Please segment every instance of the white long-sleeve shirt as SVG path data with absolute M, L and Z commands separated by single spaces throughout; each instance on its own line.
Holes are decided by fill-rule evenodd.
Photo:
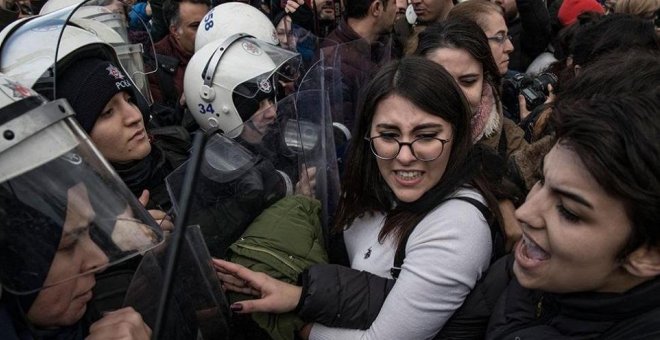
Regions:
M 309 338 L 314 340 L 387 339 L 428 339 L 434 337 L 452 315 L 462 304 L 467 295 L 489 265 L 492 246 L 491 233 L 485 218 L 476 207 L 467 202 L 459 200 L 448 200 L 427 215 L 415 228 L 406 244 L 406 255 L 398 278 L 371 327 L 366 330 L 331 328 L 315 323 Z M 356 220 L 343 234 L 352 268 L 366 271 L 391 279 L 389 272 L 393 264 L 396 248 L 395 240 L 389 236 L 382 245 L 378 241 L 378 234 L 384 223 L 384 215 L 380 214 L 368 215 Z M 484 198 L 474 189 L 462 188 L 453 195 L 475 198 L 484 204 Z

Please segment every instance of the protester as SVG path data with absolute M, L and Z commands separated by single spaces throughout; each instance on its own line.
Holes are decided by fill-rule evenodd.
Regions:
M 496 4 L 483 1 L 466 1 L 456 6 L 449 12 L 448 17 L 454 19 L 459 19 L 470 20 L 480 26 L 486 35 L 491 49 L 494 60 L 502 77 L 506 74 L 509 68 L 510 56 L 514 49 L 513 43 L 501 8 Z
M 660 179 L 657 172 L 660 148 L 657 137 L 660 132 L 660 97 L 656 86 L 647 91 L 635 92 L 626 90 L 616 93 L 591 94 L 600 86 L 611 87 L 606 81 L 611 70 L 590 68 L 583 71 L 599 73 L 587 87 L 577 79 L 564 89 L 573 95 L 566 98 L 559 94 L 553 113 L 557 142 L 545 158 L 542 169 L 543 177 L 530 192 L 526 202 L 516 213 L 523 226 L 523 240 L 516 246 L 513 268 L 514 278 L 499 302 L 489 326 L 488 339 L 533 338 L 538 339 L 575 338 L 656 338 L 659 334 L 660 301 L 657 292 L 660 286 L 660 229 L 656 226 L 660 215 Z M 626 73 L 617 73 L 618 78 L 627 78 Z
M 390 34 L 392 30 L 397 11 L 395 0 L 375 1 L 365 0 L 346 2 L 346 17 L 332 33 L 321 44 L 323 58 L 326 65 L 339 69 L 342 87 L 342 107 L 336 108 L 333 114 L 333 121 L 344 124 L 348 129 L 353 129 L 358 118 L 356 112 L 361 89 L 378 69 L 382 65 L 390 60 L 392 52 Z
M 149 76 L 150 87 L 154 102 L 160 103 L 165 106 L 174 109 L 182 106 L 181 99 L 183 92 L 183 79 L 187 65 L 194 51 L 196 33 L 204 17 L 211 7 L 211 0 L 169 0 L 164 2 L 163 10 L 169 29 L 167 36 L 155 44 L 156 60 L 159 64 L 156 73 Z
M 492 179 L 493 185 L 499 188 L 500 209 L 504 218 L 504 227 L 507 232 L 507 249 L 511 249 L 512 245 L 519 237 L 519 226 L 513 215 L 514 208 L 519 204 L 527 190 L 523 180 L 534 175 L 536 168 L 528 166 L 529 146 L 524 138 L 524 132 L 513 122 L 504 116 L 500 96 L 500 77 L 498 69 L 493 60 L 486 37 L 477 24 L 467 20 L 450 19 L 443 22 L 430 25 L 426 30 L 420 33 L 417 53 L 444 66 L 453 77 L 470 103 L 472 113 L 470 124 L 472 142 L 489 146 L 498 157 L 491 158 L 486 170 Z
M 501 6 L 504 10 L 504 15 L 511 39 L 511 42 L 514 47 L 510 57 L 509 69 L 523 72 L 534 59 L 545 50 L 546 47 L 551 40 L 551 21 L 546 2 L 533 0 L 490 0 L 494 3 Z
M 314 265 L 302 275 L 302 287 L 284 283 L 234 264 L 219 260 L 214 262 L 226 289 L 255 295 L 260 299 L 237 302 L 231 308 L 240 313 L 263 311 L 281 313 L 296 309 L 304 320 L 317 323 L 306 325 L 301 332 L 303 338 L 319 339 L 342 338 L 430 338 L 438 332 L 461 304 L 489 265 L 493 243 L 488 224 L 477 205 L 497 208 L 489 191 L 482 188 L 484 183 L 475 162 L 469 130 L 469 106 L 448 73 L 438 65 L 422 58 L 410 57 L 384 67 L 369 83 L 356 130 L 356 137 L 353 142 L 335 227 L 335 232 L 343 232 L 351 269 L 336 265 Z M 353 300 L 357 293 L 365 289 L 376 296 L 387 291 L 384 278 L 398 277 L 383 305 L 370 305 L 365 299 Z M 343 318 L 338 316 L 359 314 L 367 310 L 377 316 L 365 325 L 361 318 Z M 405 260 L 400 268 L 393 268 L 395 254 L 400 247 L 405 248 Z

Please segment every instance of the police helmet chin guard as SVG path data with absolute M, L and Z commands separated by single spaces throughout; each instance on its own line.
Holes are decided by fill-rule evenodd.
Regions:
M 73 118 L 74 113 L 65 99 L 48 102 L 30 89 L 0 74 L 0 129 L 4 132 L 0 141 L 0 281 L 6 290 L 16 295 L 33 294 L 44 288 L 54 286 L 78 277 L 90 274 L 143 253 L 156 246 L 163 240 L 162 231 L 90 141 L 88 137 Z M 61 254 L 83 254 L 93 265 L 51 271 L 51 263 Z
M 269 104 L 274 104 L 277 93 L 277 81 L 292 81 L 296 75 L 301 61 L 299 54 L 263 42 L 257 39 L 242 34 L 238 34 L 221 41 L 210 43 L 194 54 L 189 63 L 184 78 L 184 91 L 188 107 L 199 126 L 206 133 L 218 131 L 230 138 L 235 138 L 242 133 L 243 124 Z
M 223 41 L 232 36 L 239 33 L 249 35 L 269 44 L 276 46 L 279 44 L 275 27 L 264 13 L 249 4 L 238 2 L 226 2 L 211 9 L 204 17 L 196 34 L 195 41 L 195 52 L 199 51 L 202 47 L 212 42 L 219 41 Z

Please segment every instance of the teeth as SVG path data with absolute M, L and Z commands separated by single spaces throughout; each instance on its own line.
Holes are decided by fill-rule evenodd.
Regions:
M 407 180 L 413 179 L 421 176 L 421 171 L 396 171 L 396 175 L 401 178 Z

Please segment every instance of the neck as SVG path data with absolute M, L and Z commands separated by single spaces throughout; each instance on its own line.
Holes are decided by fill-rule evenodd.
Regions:
M 629 274 L 629 272 L 622 268 L 619 268 L 610 280 L 603 286 L 598 289 L 597 288 L 597 292 L 604 293 L 624 293 L 631 289 L 648 281 L 656 278 L 654 277 L 641 277 Z
M 347 21 L 348 26 L 362 38 L 370 43 L 372 43 L 378 39 L 379 35 L 375 29 L 375 21 L 368 17 L 365 18 L 356 19 L 354 18 L 348 18 Z

